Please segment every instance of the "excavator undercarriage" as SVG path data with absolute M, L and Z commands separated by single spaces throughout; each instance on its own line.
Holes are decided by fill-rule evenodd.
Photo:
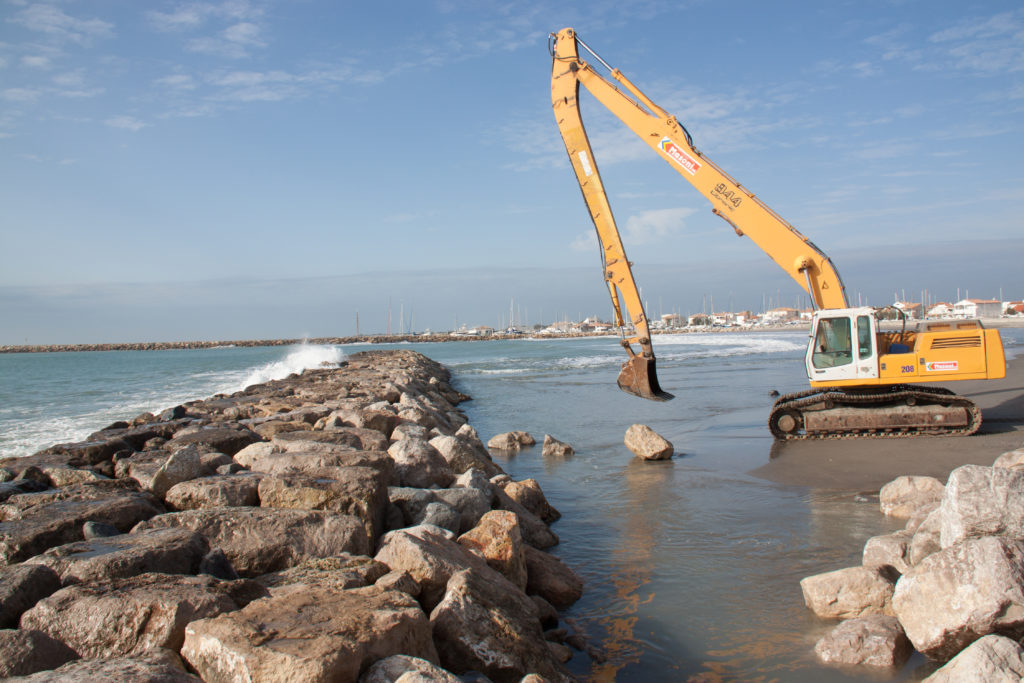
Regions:
M 859 438 L 867 436 L 895 438 L 928 435 L 971 435 L 981 427 L 981 412 L 973 402 L 944 388 L 906 385 L 892 385 L 856 391 L 833 387 L 812 389 L 782 396 L 775 401 L 769 417 L 769 429 L 778 440 Z

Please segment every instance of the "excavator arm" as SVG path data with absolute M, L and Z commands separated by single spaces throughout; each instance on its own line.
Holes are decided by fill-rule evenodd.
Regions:
M 816 308 L 845 308 L 847 303 L 841 279 L 828 257 L 814 244 L 694 148 L 687 129 L 583 43 L 570 27 L 551 35 L 553 112 L 601 244 L 604 272 L 620 328 L 623 299 L 636 335 L 622 340 L 630 356 L 618 383 L 627 392 L 654 399 L 667 397 L 658 387 L 647 319 L 580 114 L 578 94 L 581 85 L 632 130 L 712 203 L 714 213 L 730 224 L 739 236 L 748 236 L 809 294 Z M 608 71 L 613 83 L 580 57 L 580 46 Z M 641 346 L 639 355 L 632 350 L 632 343 Z

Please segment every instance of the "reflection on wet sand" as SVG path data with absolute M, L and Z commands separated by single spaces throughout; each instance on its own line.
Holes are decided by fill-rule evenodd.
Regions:
M 598 629 L 606 635 L 603 647 L 608 661 L 595 664 L 592 671 L 593 681 L 614 681 L 619 671 L 628 665 L 638 663 L 648 644 L 637 638 L 635 631 L 641 607 L 655 600 L 655 594 L 647 589 L 654 567 L 654 550 L 658 542 L 668 489 L 672 481 L 672 461 L 647 462 L 637 459 L 624 470 L 625 487 L 621 499 L 624 504 L 620 510 L 622 526 L 619 541 L 612 546 L 612 573 L 608 580 L 614 588 L 615 599 L 610 612 L 592 617 Z

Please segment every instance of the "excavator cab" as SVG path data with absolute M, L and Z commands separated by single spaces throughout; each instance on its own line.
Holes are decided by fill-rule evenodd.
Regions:
M 877 320 L 872 308 L 867 307 L 848 309 L 833 309 L 816 311 L 812 320 L 810 343 L 806 356 L 807 374 L 812 383 L 830 383 L 878 377 L 877 346 Z

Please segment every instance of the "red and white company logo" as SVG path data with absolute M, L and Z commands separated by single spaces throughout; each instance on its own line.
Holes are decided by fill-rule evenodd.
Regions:
M 684 151 L 669 138 L 665 137 L 659 143 L 661 150 L 675 161 L 692 175 L 695 175 L 697 171 L 701 168 L 701 164 Z

